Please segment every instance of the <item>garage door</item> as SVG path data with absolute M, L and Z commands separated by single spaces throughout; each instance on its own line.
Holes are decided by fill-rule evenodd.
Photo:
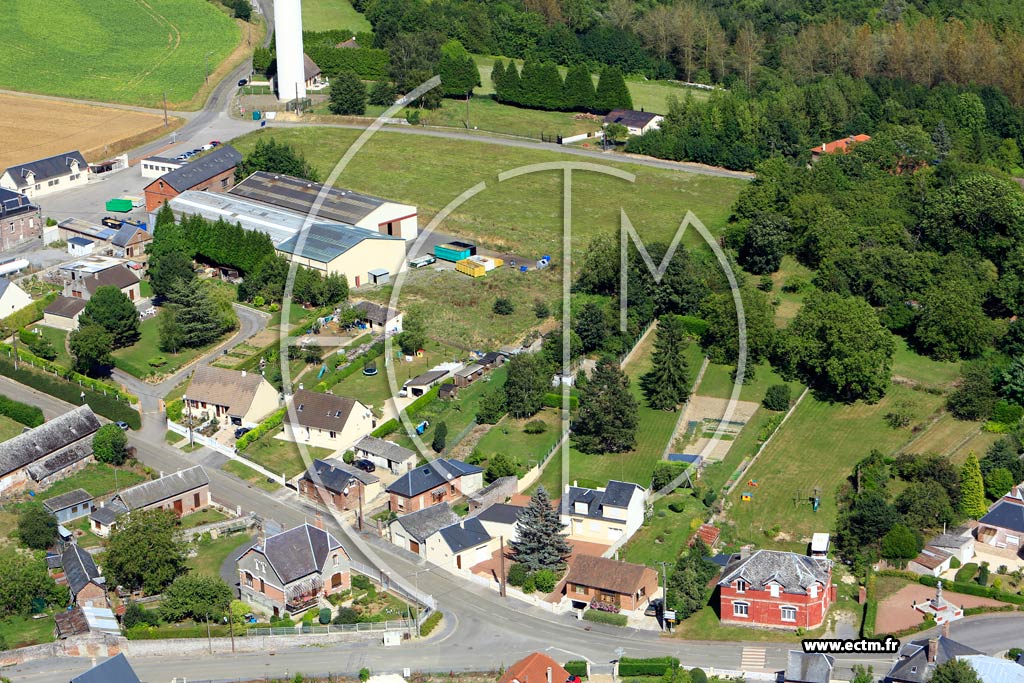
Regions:
M 419 542 L 414 540 L 410 540 L 409 545 L 410 551 L 416 554 L 420 554 L 420 546 Z

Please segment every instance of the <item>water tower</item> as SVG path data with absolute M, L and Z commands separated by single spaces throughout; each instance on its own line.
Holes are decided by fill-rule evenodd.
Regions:
M 279 101 L 289 101 L 306 97 L 304 61 L 302 39 L 301 0 L 275 0 L 274 9 L 276 60 L 276 83 Z

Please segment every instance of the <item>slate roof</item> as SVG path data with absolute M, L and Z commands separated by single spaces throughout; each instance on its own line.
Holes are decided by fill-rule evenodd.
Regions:
M 18 435 L 0 444 L 0 476 L 4 476 L 18 469 L 56 453 L 80 440 L 90 436 L 99 429 L 100 424 L 89 405 L 83 405 L 51 420 L 29 431 Z M 87 442 L 89 452 L 91 452 L 91 443 Z
M 81 675 L 72 679 L 70 683 L 142 683 L 134 671 L 123 653 L 119 654 L 95 666 Z
M 304 78 L 307 82 L 321 74 L 321 69 L 307 54 L 303 53 Z
M 110 240 L 115 246 L 124 247 L 133 239 L 137 232 L 143 232 L 144 235 L 150 235 L 146 231 L 136 226 L 128 224 L 124 224 Z
M 93 241 L 79 236 L 74 236 L 67 240 L 68 244 L 84 247 L 95 243 Z
M 59 450 L 51 455 L 31 464 L 26 467 L 26 471 L 33 480 L 38 482 L 92 455 L 91 440 L 85 440 Z
M 436 459 L 422 466 L 418 466 L 400 477 L 387 487 L 386 491 L 408 498 L 413 497 L 462 476 L 483 472 L 482 468 L 452 459 Z
M 523 507 L 504 503 L 495 503 L 486 508 L 475 516 L 476 519 L 502 524 L 513 524 L 517 522 L 519 514 L 525 509 Z
M 278 251 L 324 263 L 329 263 L 364 241 L 373 239 L 380 240 L 402 241 L 400 237 L 389 236 L 373 230 L 342 223 L 312 223 L 303 234 L 302 230 L 275 247 Z
M 324 186 L 307 180 L 285 175 L 258 171 L 234 186 L 228 193 L 307 215 Z M 354 225 L 385 204 L 392 203 L 387 200 L 336 187 L 332 187 L 326 194 L 317 214 L 319 220 L 332 221 Z
M 44 314 L 48 314 L 55 315 L 59 317 L 72 318 L 83 310 L 86 305 L 86 301 L 82 299 L 78 298 L 63 296 L 58 296 L 53 302 L 44 309 Z
M 609 124 L 620 124 L 629 128 L 642 128 L 650 123 L 659 114 L 626 109 L 617 109 L 608 113 L 604 119 L 604 123 Z
M 961 655 L 974 655 L 982 653 L 947 637 L 941 635 L 932 643 L 927 639 L 914 640 L 902 646 L 899 653 L 899 657 L 886 676 L 885 680 L 905 681 L 909 683 L 924 683 L 930 679 L 934 667 Z M 937 647 L 933 663 L 929 663 L 929 649 L 933 646 Z
M 469 518 L 457 523 L 443 528 L 438 531 L 452 552 L 456 554 L 464 550 L 475 547 L 488 541 L 492 538 L 479 520 L 475 518 Z
M 641 565 L 591 555 L 578 555 L 572 559 L 567 579 L 567 582 L 586 586 L 624 595 L 633 595 L 645 580 L 657 579 L 657 573 L 651 568 Z
M 82 279 L 83 286 L 91 293 L 95 293 L 98 288 L 104 286 L 113 286 L 119 289 L 124 289 L 139 283 L 139 278 L 126 267 L 122 265 L 118 265 L 101 271 L 95 274 Z
M 85 634 L 89 632 L 89 625 L 84 613 L 80 607 L 76 605 L 70 609 L 53 614 L 58 637 L 63 639 L 71 636 Z
M 8 279 L 4 277 L 0 277 L 0 296 L 1 298 L 7 289 L 12 283 Z
M 608 506 L 622 508 L 627 508 L 633 495 L 638 491 L 642 494 L 645 489 L 637 484 L 611 480 L 604 491 L 578 487 L 569 487 L 568 493 L 562 497 L 562 514 L 569 515 L 583 515 L 590 518 L 599 519 L 610 519 L 604 513 L 603 507 Z M 576 511 L 576 502 L 584 502 L 587 506 L 587 512 L 581 513 Z
M 361 439 L 355 444 L 355 448 L 366 452 L 375 456 L 383 458 L 393 462 L 401 463 L 408 461 L 411 457 L 415 463 L 416 456 L 415 452 L 400 446 L 390 441 L 371 436 L 366 436 Z
M 26 177 L 30 171 L 35 175 L 33 183 L 38 184 L 53 178 L 60 177 L 71 173 L 71 160 L 77 161 L 79 165 L 79 172 L 84 173 L 88 171 L 88 165 L 80 152 L 76 150 L 18 165 L 9 167 L 5 170 L 19 188 L 29 187 Z
M 319 483 L 331 491 L 341 493 L 346 489 L 350 480 L 354 478 L 365 485 L 375 483 L 380 481 L 379 477 L 336 460 L 327 461 L 314 458 L 312 465 L 313 469 L 319 477 Z M 308 471 L 304 473 L 303 478 L 310 481 L 317 482 Z
M 267 538 L 262 547 L 254 545 L 254 551 L 263 554 L 284 585 L 307 576 L 319 572 L 324 567 L 331 552 L 341 548 L 341 544 L 329 533 L 307 523 Z
M 261 383 L 265 381 L 260 373 L 246 372 L 215 367 L 211 365 L 200 365 L 194 372 L 186 394 L 190 401 L 197 401 L 226 406 L 230 415 L 241 416 L 247 413 Z
M 459 518 L 446 501 L 437 505 L 431 506 L 399 517 L 396 522 L 414 539 L 421 543 L 425 543 L 426 539 L 441 529 L 459 522 Z
M 128 510 L 141 509 L 180 495 L 209 484 L 209 478 L 201 464 L 196 466 L 165 475 L 158 479 L 142 483 L 125 490 L 115 496 L 115 500 L 121 501 Z
M 23 213 L 37 211 L 39 207 L 32 204 L 28 197 L 24 194 L 10 190 L 6 188 L 0 188 L 0 216 L 14 216 Z
M 94 521 L 104 526 L 112 526 L 116 520 L 128 512 L 128 509 L 115 500 L 101 507 L 95 509 L 90 515 L 90 520 Z
M 996 502 L 983 517 L 979 519 L 979 523 L 991 526 L 1024 533 L 1024 505 L 1003 498 Z
M 499 352 L 492 351 L 485 354 L 479 359 L 479 363 L 486 365 L 492 365 L 497 361 L 502 358 L 507 358 L 506 354 Z
M 445 377 L 449 374 L 449 371 L 445 369 L 441 369 L 437 370 L 432 370 L 421 374 L 407 381 L 405 386 L 425 386 Z
M 285 413 L 285 421 L 290 424 L 319 429 L 339 432 L 343 430 L 353 410 L 367 410 L 352 398 L 300 389 L 294 392 L 292 399 L 292 406 Z
M 241 154 L 229 144 L 225 144 L 206 155 L 165 174 L 151 184 L 162 181 L 178 192 L 186 191 L 226 171 L 235 168 L 242 159 Z
M 819 653 L 805 653 L 799 650 L 789 650 L 784 676 L 785 682 L 806 683 L 829 683 L 834 666 L 835 661 L 834 657 Z
M 69 586 L 73 595 L 76 595 L 89 584 L 100 577 L 100 573 L 91 554 L 75 544 L 71 544 L 62 552 L 61 563 Z
M 973 541 L 973 537 L 969 536 L 948 533 L 937 535 L 929 541 L 929 545 L 939 548 L 961 548 Z
M 78 488 L 57 496 L 43 500 L 43 507 L 50 512 L 54 513 L 82 503 L 91 501 L 94 497 L 83 489 Z
M 363 318 L 369 320 L 374 323 L 382 325 L 400 315 L 399 311 L 367 301 L 361 301 L 353 305 L 353 308 L 358 311 Z
M 754 589 L 763 590 L 770 581 L 781 585 L 783 592 L 794 594 L 805 594 L 810 586 L 818 582 L 827 585 L 830 580 L 832 561 L 825 559 L 813 558 L 795 553 L 770 550 L 757 550 L 745 559 L 740 558 L 726 566 L 718 585 L 725 586 L 740 578 L 744 579 Z

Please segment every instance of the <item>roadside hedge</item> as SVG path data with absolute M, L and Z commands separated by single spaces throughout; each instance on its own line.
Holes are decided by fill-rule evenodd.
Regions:
M 583 618 L 589 621 L 620 626 L 626 626 L 628 622 L 628 618 L 625 614 L 621 614 L 601 611 L 599 610 L 589 609 L 584 612 Z M 659 674 L 664 673 L 664 668 Z
M 1024 595 L 1003 592 L 993 587 L 979 585 L 974 583 L 955 581 L 951 582 L 944 582 L 943 587 L 950 592 L 961 593 L 981 597 L 985 597 L 1017 605 L 1024 605 Z M 939 579 L 926 575 L 917 579 L 921 584 L 932 587 L 936 587 Z
M 680 662 L 677 658 L 671 657 L 639 658 L 632 658 L 624 657 L 619 660 L 618 672 L 620 677 L 639 676 L 662 676 L 666 670 L 673 670 L 679 667 Z
M 132 394 L 122 391 L 114 386 L 78 373 L 65 367 L 34 355 L 29 350 L 19 347 L 17 351 L 20 359 L 35 367 L 81 385 L 92 389 L 100 393 L 112 394 L 124 402 L 134 404 L 138 402 L 138 398 Z M 0 342 L 0 352 L 6 352 L 9 360 L 13 350 L 13 346 Z
M 581 678 L 587 678 L 587 662 L 583 660 L 570 660 L 563 665 L 563 668 L 571 675 Z
M 378 438 L 383 438 L 397 431 L 400 425 L 399 421 L 395 417 L 382 423 L 375 429 L 371 432 L 371 436 Z
M 124 421 L 133 429 L 141 428 L 141 415 L 126 403 L 118 400 L 116 396 L 119 392 L 104 394 L 85 383 L 81 385 L 77 384 L 77 379 L 73 382 L 46 374 L 35 369 L 23 365 L 16 371 L 8 358 L 0 358 L 0 374 L 22 384 L 26 385 L 77 406 L 81 400 L 80 394 L 84 392 L 86 401 L 95 412 L 113 421 Z M 109 392 L 110 388 L 100 383 L 96 383 L 106 388 Z
M 438 611 L 435 611 L 429 615 L 420 628 L 420 635 L 423 637 L 429 636 L 431 632 L 435 629 L 442 619 L 442 612 Z
M 167 418 L 174 422 L 179 422 L 183 419 L 184 407 L 183 399 L 174 399 L 165 405 Z
M 243 451 L 248 445 L 262 436 L 271 430 L 282 424 L 286 413 L 287 407 L 282 407 L 267 417 L 254 428 L 236 441 L 236 451 Z
M 36 427 L 42 424 L 45 420 L 42 410 L 38 407 L 19 402 L 4 395 L 0 395 L 0 414 L 28 427 Z

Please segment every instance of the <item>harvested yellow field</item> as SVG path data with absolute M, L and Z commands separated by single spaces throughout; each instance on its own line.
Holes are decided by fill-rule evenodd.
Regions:
M 120 153 L 175 127 L 181 123 L 180 119 L 171 118 L 170 127 L 165 129 L 161 115 L 109 107 L 87 105 L 20 95 L 0 94 L 0 139 L 5 141 L 0 147 L 0 169 L 13 165 L 76 149 L 81 151 L 88 161 L 99 161 Z

